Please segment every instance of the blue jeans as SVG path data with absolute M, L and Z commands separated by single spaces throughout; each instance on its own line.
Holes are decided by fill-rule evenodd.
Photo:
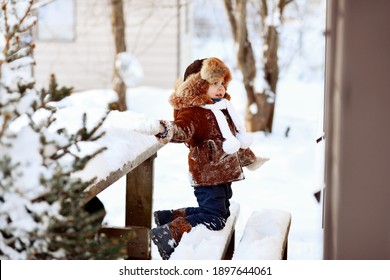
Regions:
M 194 193 L 197 199 L 199 207 L 190 207 L 186 208 L 187 219 L 190 223 L 192 227 L 201 224 L 205 225 L 208 229 L 213 230 L 220 230 L 224 228 L 227 219 L 230 215 L 229 207 L 230 205 L 229 199 L 232 197 L 231 183 L 224 184 L 213 186 L 200 186 L 194 187 Z

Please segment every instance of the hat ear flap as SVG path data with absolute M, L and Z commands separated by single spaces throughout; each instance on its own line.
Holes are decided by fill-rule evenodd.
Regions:
M 195 74 L 191 74 L 185 81 L 179 79 L 176 85 L 174 93 L 170 97 L 169 102 L 175 109 L 179 109 L 189 107 L 197 106 L 201 106 L 205 104 L 209 104 L 213 103 L 210 97 L 206 93 L 209 87 L 209 83 L 201 78 L 199 73 Z

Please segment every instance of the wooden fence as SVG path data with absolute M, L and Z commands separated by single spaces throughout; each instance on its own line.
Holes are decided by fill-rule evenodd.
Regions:
M 109 176 L 104 180 L 100 181 L 86 191 L 85 202 L 87 202 L 101 192 L 110 186 L 119 179 L 126 175 L 126 190 L 125 223 L 125 227 L 104 227 L 100 230 L 111 237 L 120 238 L 125 238 L 127 245 L 127 254 L 129 259 L 151 259 L 151 244 L 149 234 L 152 223 L 153 189 L 154 174 L 153 170 L 154 160 L 157 156 L 157 152 L 163 145 L 158 142 L 142 152 L 133 160 L 125 164 L 121 169 L 111 172 Z

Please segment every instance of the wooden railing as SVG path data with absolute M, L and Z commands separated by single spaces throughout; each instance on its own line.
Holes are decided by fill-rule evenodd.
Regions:
M 98 182 L 86 191 L 85 202 L 87 202 L 101 192 L 110 186 L 119 179 L 126 175 L 126 195 L 125 218 L 125 227 L 103 227 L 101 231 L 111 237 L 121 238 L 125 238 L 127 245 L 127 254 L 129 259 L 151 259 L 151 245 L 149 233 L 152 223 L 153 184 L 154 178 L 153 165 L 158 151 L 163 145 L 158 142 L 142 152 L 133 160 L 125 164 L 122 168 L 112 172 L 106 179 Z

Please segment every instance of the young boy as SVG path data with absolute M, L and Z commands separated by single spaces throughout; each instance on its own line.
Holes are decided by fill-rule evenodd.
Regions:
M 229 209 L 229 200 L 232 196 L 231 182 L 245 179 L 242 168 L 246 166 L 253 170 L 259 167 L 267 159 L 257 158 L 249 148 L 251 141 L 251 137 L 246 131 L 229 100 L 231 96 L 225 91 L 231 79 L 231 74 L 227 66 L 217 58 L 208 58 L 195 61 L 186 68 L 184 79 L 177 82 L 174 91 L 169 100 L 174 109 L 174 121 L 160 120 L 160 133 L 155 135 L 160 142 L 165 143 L 171 142 L 178 143 L 184 143 L 189 149 L 188 159 L 190 178 L 199 207 L 191 207 L 174 210 L 155 211 L 154 216 L 157 227 L 152 229 L 150 233 L 152 240 L 158 248 L 160 254 L 163 259 L 168 259 L 180 241 L 184 232 L 188 232 L 197 225 L 204 224 L 209 230 L 220 230 L 224 228 L 226 221 L 230 214 Z

